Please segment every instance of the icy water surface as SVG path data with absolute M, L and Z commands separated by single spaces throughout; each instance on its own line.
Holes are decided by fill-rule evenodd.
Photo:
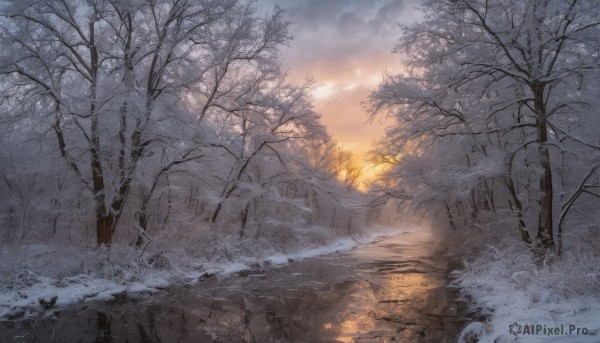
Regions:
M 158 295 L 141 299 L 123 299 L 113 304 L 97 303 L 62 310 L 52 317 L 0 323 L 0 342 L 437 342 L 454 342 L 463 322 L 457 318 L 457 307 L 452 292 L 445 287 L 447 264 L 430 232 L 412 232 L 402 234 L 348 252 L 303 260 L 281 268 L 255 269 L 225 278 L 211 277 L 190 288 L 175 288 Z

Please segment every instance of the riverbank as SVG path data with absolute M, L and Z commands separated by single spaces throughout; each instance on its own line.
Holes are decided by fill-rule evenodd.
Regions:
M 3 322 L 0 341 L 16 336 L 28 338 L 53 335 L 51 340 L 106 340 L 112 337 L 133 341 L 147 339 L 152 340 L 194 342 L 209 342 L 217 340 L 222 342 L 263 341 L 286 342 L 350 342 L 356 340 L 363 342 L 454 342 L 461 325 L 456 322 L 458 307 L 454 302 L 453 290 L 447 288 L 447 263 L 431 232 L 413 231 L 391 237 L 344 252 L 315 257 L 309 257 L 275 268 L 254 267 L 230 276 L 216 275 L 194 285 L 181 285 L 161 291 L 151 297 L 121 297 L 108 302 L 89 301 L 57 311 L 51 316 Z
M 517 342 L 532 343 L 551 342 L 558 343 L 589 342 L 600 343 L 600 257 L 590 252 L 582 251 L 566 251 L 560 259 L 540 265 L 536 264 L 530 247 L 517 242 L 513 244 L 500 244 L 489 246 L 475 257 L 466 261 L 454 275 L 457 280 L 452 284 L 460 289 L 461 298 L 469 303 L 469 311 L 478 317 L 478 321 L 472 323 L 463 330 L 460 342 L 502 343 Z
M 172 287 L 183 286 L 192 286 L 213 276 L 224 277 L 231 274 L 273 266 L 279 266 L 307 258 L 351 250 L 358 246 L 371 243 L 400 232 L 415 231 L 416 227 L 397 228 L 376 226 L 370 232 L 335 238 L 327 243 L 287 252 L 269 251 L 258 252 L 255 256 L 242 255 L 210 259 L 192 254 L 182 249 L 165 250 L 161 249 L 146 251 L 143 256 L 134 248 L 124 245 L 113 245 L 109 252 L 103 249 L 82 251 L 72 247 L 56 247 L 36 244 L 22 247 L 14 251 L 5 250 L 1 252 L 0 273 L 4 284 L 0 289 L 0 320 L 12 320 L 37 316 L 52 315 L 54 311 L 78 304 L 97 301 L 111 301 L 126 296 L 137 296 L 153 294 Z

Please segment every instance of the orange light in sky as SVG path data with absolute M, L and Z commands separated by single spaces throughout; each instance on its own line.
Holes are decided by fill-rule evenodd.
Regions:
M 290 77 L 295 81 L 301 81 L 311 70 L 320 76 L 318 81 L 321 86 L 316 89 L 313 95 L 315 108 L 322 116 L 321 120 L 341 147 L 352 152 L 356 164 L 362 168 L 360 180 L 363 184 L 361 189 L 367 189 L 365 185 L 375 179 L 377 174 L 381 172 L 382 168 L 368 161 L 367 153 L 376 139 L 383 136 L 386 125 L 386 120 L 379 120 L 369 123 L 367 114 L 360 103 L 366 100 L 371 90 L 373 90 L 381 80 L 383 70 L 393 64 L 399 65 L 399 57 L 388 52 L 377 56 L 371 56 L 368 60 L 360 61 L 353 61 L 347 64 L 337 64 L 333 61 L 326 65 L 321 63 L 311 68 L 292 68 Z
M 283 60 L 290 68 L 289 74 L 291 81 L 302 83 L 308 76 L 321 85 L 313 94 L 315 108 L 322 116 L 322 122 L 341 147 L 352 152 L 356 163 L 363 168 L 361 181 L 369 183 L 382 168 L 369 162 L 366 156 L 373 142 L 384 134 L 386 122 L 382 120 L 368 124 L 368 117 L 361 104 L 382 79 L 383 72 L 387 70 L 395 74 L 402 69 L 401 56 L 391 52 L 401 32 L 398 23 L 408 24 L 419 18 L 415 0 L 341 0 L 337 1 L 307 0 L 258 0 L 266 6 L 276 3 L 283 8 L 294 23 L 291 28 L 291 33 L 295 36 L 289 48 L 283 50 Z

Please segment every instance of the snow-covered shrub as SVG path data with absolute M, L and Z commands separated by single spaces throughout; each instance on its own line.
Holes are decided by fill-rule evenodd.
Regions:
M 591 247 L 593 240 L 588 236 L 586 240 L 590 240 L 591 244 L 580 243 L 576 246 L 567 246 L 562 256 L 551 256 L 541 263 L 530 247 L 522 242 L 516 242 L 506 239 L 496 241 L 495 246 L 485 245 L 479 252 L 469 256 L 464 260 L 462 270 L 455 273 L 457 277 L 453 284 L 458 286 L 463 297 L 469 300 L 469 305 L 472 310 L 489 316 L 489 320 L 493 333 L 482 338 L 481 342 L 495 342 L 494 337 L 506 336 L 509 325 L 514 322 L 535 323 L 568 323 L 575 324 L 593 329 L 597 328 L 597 317 L 594 313 L 600 312 L 600 254 Z
M 60 279 L 79 274 L 84 272 L 85 252 L 75 247 L 63 246 L 50 246 L 39 244 L 18 247 L 10 246 L 3 247 L 0 251 L 0 290 L 6 290 L 26 286 L 30 286 L 38 281 L 38 277 L 47 277 L 55 279 Z
M 521 243 L 496 247 L 490 246 L 474 258 L 464 262 L 464 268 L 456 282 L 464 288 L 464 292 L 468 293 L 474 290 L 510 290 L 526 294 L 532 302 L 545 301 L 597 294 L 600 290 L 600 255 L 583 249 L 568 249 L 561 257 L 545 262 L 541 265 L 536 264 L 535 257 L 529 246 Z M 550 291 L 550 295 L 545 293 Z
M 60 284 L 64 280 L 75 276 L 86 275 L 93 278 L 100 278 L 109 280 L 119 283 L 138 281 L 143 277 L 145 271 L 157 268 L 150 261 L 151 257 L 159 255 L 160 251 L 151 249 L 141 257 L 139 250 L 127 245 L 115 244 L 109 249 L 104 247 L 89 250 L 70 246 L 43 245 L 37 244 L 18 247 L 4 247 L 0 252 L 0 291 L 30 287 L 38 282 L 43 278 L 53 279 L 55 284 Z M 185 259 L 180 257 L 184 254 L 170 251 L 164 255 L 168 262 L 169 268 L 178 269 L 172 266 L 180 265 Z

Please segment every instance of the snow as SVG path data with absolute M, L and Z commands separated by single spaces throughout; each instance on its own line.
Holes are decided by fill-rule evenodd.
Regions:
M 376 242 L 386 237 L 402 233 L 420 230 L 421 228 L 417 226 L 408 226 L 401 228 L 377 225 L 373 225 L 369 234 L 356 235 L 345 237 L 341 237 L 329 244 L 312 248 L 303 249 L 293 253 L 283 254 L 274 254 L 264 259 L 274 264 L 287 264 L 290 260 L 295 261 L 323 255 L 348 251 L 360 245 L 368 244 Z
M 169 260 L 166 268 L 157 268 L 151 264 L 145 267 L 134 263 L 136 251 L 127 247 L 113 246 L 110 254 L 115 258 L 109 261 L 95 253 L 81 254 L 73 249 L 58 249 L 64 260 L 68 254 L 71 258 L 70 270 L 81 270 L 75 275 L 59 276 L 68 272 L 56 272 L 56 277 L 39 276 L 42 270 L 60 270 L 51 264 L 53 249 L 42 245 L 22 248 L 27 253 L 20 257 L 25 261 L 17 260 L 0 265 L 0 272 L 7 274 L 6 269 L 30 268 L 35 271 L 21 270 L 12 278 L 20 280 L 11 284 L 6 280 L 0 280 L 0 320 L 14 319 L 24 317 L 49 314 L 57 309 L 90 301 L 109 301 L 119 297 L 153 294 L 176 284 L 184 283 L 192 285 L 214 275 L 223 277 L 258 266 L 280 266 L 307 258 L 350 250 L 359 245 L 371 243 L 388 236 L 416 230 L 416 227 L 397 228 L 393 227 L 373 226 L 369 232 L 346 237 L 340 237 L 324 245 L 318 245 L 285 253 L 273 251 L 260 257 L 237 256 L 233 261 L 214 260 L 210 261 L 199 257 L 183 256 L 178 251 L 164 254 Z M 56 296 L 56 303 L 45 310 L 42 304 L 50 301 Z M 80 268 L 79 264 L 85 264 L 87 268 Z M 42 265 L 36 269 L 31 265 Z M 2 257 L 10 256 L 5 252 Z M 76 261 L 77 257 L 83 261 Z
M 124 292 L 126 288 L 114 282 L 104 279 L 92 279 L 83 274 L 79 276 L 69 278 L 68 284 L 64 286 L 58 285 L 54 279 L 43 277 L 39 277 L 37 282 L 29 287 L 24 288 L 7 292 L 0 293 L 0 318 L 26 316 L 44 312 L 39 300 L 46 299 L 57 296 L 55 307 L 57 308 L 84 302 L 92 299 L 99 300 L 109 300 L 116 294 Z
M 600 265 L 597 258 L 578 251 L 566 252 L 561 259 L 538 266 L 525 247 L 512 247 L 499 249 L 490 247 L 489 250 L 470 263 L 466 263 L 463 270 L 454 274 L 458 277 L 453 284 L 461 289 L 461 294 L 470 301 L 472 311 L 489 315 L 487 323 L 472 323 L 463 330 L 459 342 L 470 342 L 467 335 L 471 332 L 477 336 L 479 342 L 515 342 L 526 343 L 549 342 L 600 342 L 600 283 L 599 279 Z M 509 332 L 511 325 L 516 333 Z M 581 331 L 577 335 L 577 327 Z M 538 331 L 534 334 L 530 334 L 534 330 Z
M 281 265 L 289 263 L 291 261 L 295 261 L 317 256 L 346 251 L 350 250 L 361 244 L 367 244 L 372 242 L 377 239 L 374 235 L 368 238 L 362 237 L 362 239 L 346 237 L 339 239 L 328 245 L 298 251 L 298 252 L 286 254 L 280 254 L 276 253 L 266 258 L 265 260 L 276 265 Z

